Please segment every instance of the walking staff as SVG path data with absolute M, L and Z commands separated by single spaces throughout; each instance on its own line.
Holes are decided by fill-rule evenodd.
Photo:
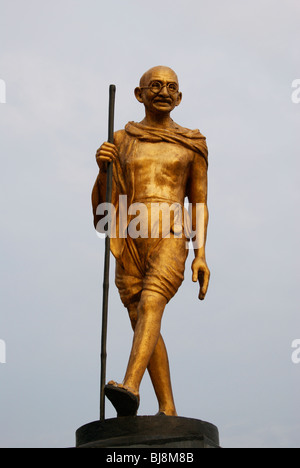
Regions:
M 104 392 L 106 376 L 107 348 L 107 334 L 108 312 L 109 273 L 110 265 L 110 232 L 107 232 L 105 243 L 104 277 L 103 284 L 102 322 L 101 353 L 101 376 L 100 413 L 100 420 L 105 420 L 105 396 Z M 108 134 L 108 143 L 114 143 L 114 113 L 115 103 L 116 85 L 110 85 L 109 92 L 109 111 Z M 108 163 L 107 173 L 106 202 L 108 207 L 110 206 L 112 197 L 113 162 Z M 109 229 L 111 225 L 111 212 L 108 213 L 110 220 L 108 224 Z

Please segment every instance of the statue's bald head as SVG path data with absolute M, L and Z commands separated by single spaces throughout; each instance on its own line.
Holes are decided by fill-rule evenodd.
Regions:
M 148 86 L 149 82 L 156 79 L 159 79 L 162 75 L 166 77 L 167 81 L 171 81 L 175 82 L 179 84 L 177 75 L 176 74 L 171 68 L 164 66 L 157 66 L 150 69 L 144 73 L 140 80 L 140 87 Z
M 144 105 L 148 114 L 170 114 L 181 102 L 182 98 L 182 94 L 179 90 L 178 78 L 175 72 L 171 68 L 164 66 L 156 66 L 144 73 L 140 80 L 140 86 L 136 88 L 134 92 L 137 100 Z

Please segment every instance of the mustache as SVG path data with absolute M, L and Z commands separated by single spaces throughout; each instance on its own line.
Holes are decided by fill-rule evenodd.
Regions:
M 161 102 L 170 104 L 172 103 L 172 99 L 171 98 L 157 97 L 154 100 L 154 102 Z

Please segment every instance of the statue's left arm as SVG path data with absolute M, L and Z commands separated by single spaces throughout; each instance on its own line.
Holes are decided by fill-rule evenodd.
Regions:
M 200 300 L 204 300 L 207 292 L 210 278 L 210 271 L 207 265 L 205 248 L 206 244 L 207 231 L 209 215 L 207 204 L 207 160 L 199 154 L 195 154 L 191 169 L 188 185 L 188 189 L 187 193 L 189 201 L 191 207 L 192 229 L 194 235 L 193 239 L 195 258 L 192 264 L 192 270 L 193 274 L 192 278 L 194 282 L 199 281 L 200 288 L 199 297 Z

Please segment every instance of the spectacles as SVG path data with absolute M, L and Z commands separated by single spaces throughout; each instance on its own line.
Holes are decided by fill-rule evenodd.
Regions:
M 154 81 L 147 87 L 141 87 L 141 89 L 149 89 L 155 94 L 159 94 L 164 87 L 166 86 L 169 93 L 174 94 L 177 92 L 178 92 L 179 87 L 178 87 L 177 83 L 173 82 L 165 84 L 162 83 L 158 81 Z

